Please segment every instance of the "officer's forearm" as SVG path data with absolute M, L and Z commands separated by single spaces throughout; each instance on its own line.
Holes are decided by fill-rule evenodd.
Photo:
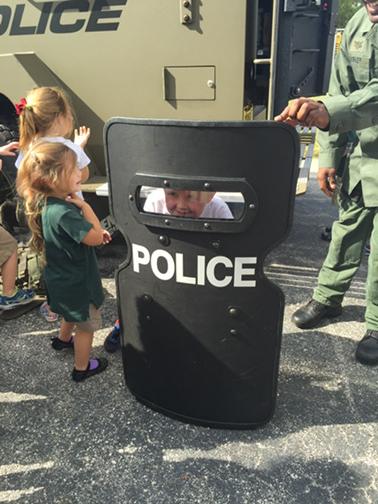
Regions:
M 330 116 L 329 133 L 343 133 L 349 131 L 361 130 L 378 124 L 378 79 L 373 79 L 363 89 L 355 91 L 348 96 L 339 95 L 335 96 L 328 96 L 321 99 L 326 107 Z

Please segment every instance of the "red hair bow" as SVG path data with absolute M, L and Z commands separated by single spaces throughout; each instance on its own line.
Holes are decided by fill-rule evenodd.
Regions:
M 17 103 L 15 104 L 16 112 L 17 115 L 20 115 L 27 106 L 27 102 L 25 98 L 21 98 L 19 103 Z

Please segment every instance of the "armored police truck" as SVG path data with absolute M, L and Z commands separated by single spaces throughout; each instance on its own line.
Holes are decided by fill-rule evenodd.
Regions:
M 0 93 L 14 103 L 34 86 L 55 85 L 65 88 L 72 99 L 79 123 L 89 125 L 92 131 L 89 147 L 92 164 L 92 176 L 105 176 L 103 149 L 103 125 L 112 116 L 144 117 L 199 120 L 233 120 L 270 119 L 292 98 L 302 95 L 320 95 L 326 90 L 332 56 L 337 0 L 129 0 L 0 0 Z

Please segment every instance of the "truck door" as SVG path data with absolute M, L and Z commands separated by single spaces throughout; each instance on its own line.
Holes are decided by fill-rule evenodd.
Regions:
M 332 61 L 333 46 L 338 0 L 249 0 L 247 8 L 246 59 L 245 88 L 245 110 L 252 110 L 251 118 L 271 118 L 282 110 L 289 100 L 301 96 L 315 96 L 323 94 L 327 91 Z
M 326 93 L 328 88 L 333 52 L 333 47 L 338 0 L 281 0 L 281 14 L 278 31 L 278 56 L 276 70 L 276 88 L 275 101 L 273 109 L 275 113 L 281 111 L 287 102 L 287 98 L 292 99 L 301 96 L 318 96 Z

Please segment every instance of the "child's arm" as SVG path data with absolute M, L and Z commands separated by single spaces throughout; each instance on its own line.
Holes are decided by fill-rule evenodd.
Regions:
M 74 132 L 74 143 L 80 146 L 83 150 L 86 145 L 90 135 L 90 129 L 85 126 L 80 126 L 79 129 L 75 129 Z M 81 182 L 83 183 L 87 181 L 89 177 L 89 170 L 88 166 L 84 166 L 81 170 Z
M 88 141 L 90 134 L 90 129 L 85 126 L 80 126 L 79 129 L 75 129 L 74 132 L 74 143 L 78 145 L 79 145 L 83 150 L 86 145 Z
M 11 142 L 7 144 L 0 147 L 0 155 L 5 156 L 12 156 L 12 157 L 16 156 L 16 152 L 15 151 L 19 150 L 19 143 L 17 142 Z
M 0 147 L 0 155 L 3 156 L 9 156 L 13 157 L 17 156 L 15 151 L 19 150 L 19 142 L 11 142 L 7 144 Z M 0 158 L 0 171 L 2 167 L 2 161 Z
M 110 241 L 106 235 L 105 237 L 104 231 L 101 226 L 100 222 L 92 209 L 89 204 L 80 198 L 76 194 L 69 197 L 68 201 L 74 204 L 81 209 L 84 218 L 88 222 L 93 226 L 88 232 L 82 241 L 85 245 L 92 246 L 98 246 L 104 243 L 108 243 Z
M 88 180 L 89 176 L 89 170 L 88 166 L 85 166 L 85 167 L 81 169 L 81 183 L 85 183 Z

